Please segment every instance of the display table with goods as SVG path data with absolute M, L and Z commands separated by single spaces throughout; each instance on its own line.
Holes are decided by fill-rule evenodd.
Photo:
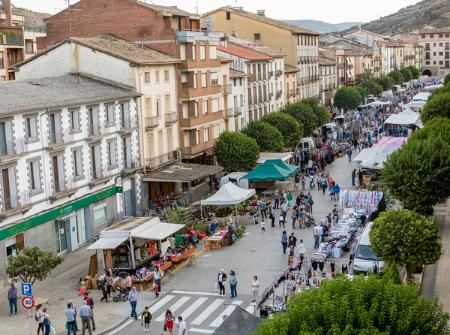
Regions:
M 212 250 L 216 250 L 221 248 L 224 246 L 228 245 L 228 234 L 227 230 L 222 230 L 218 231 L 207 239 L 208 243 L 208 248 Z
M 188 258 L 195 253 L 196 249 L 192 244 L 182 244 L 182 245 L 167 252 L 166 257 L 167 255 L 172 263 L 177 263 L 182 261 Z

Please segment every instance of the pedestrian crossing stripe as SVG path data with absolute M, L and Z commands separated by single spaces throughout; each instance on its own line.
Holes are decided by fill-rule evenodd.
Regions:
M 181 315 L 183 318 L 183 320 L 185 320 L 196 310 L 205 302 L 209 299 L 205 297 L 200 297 L 183 312 L 182 311 Z
M 192 325 L 199 325 L 203 323 L 217 308 L 225 302 L 225 299 L 215 299 L 203 312 L 203 313 L 199 315 L 196 319 L 191 322 Z
M 164 297 L 149 308 L 150 313 L 153 314 L 163 306 L 175 297 L 174 295 L 166 295 Z
M 191 298 L 189 297 L 181 297 L 181 298 L 168 308 L 172 313 L 174 313 L 185 303 Z M 155 320 L 161 322 L 165 320 L 165 313 L 162 313 L 157 319 Z
M 213 334 L 214 332 L 214 330 L 204 329 L 194 328 L 190 328 L 189 331 L 191 333 L 198 333 L 209 334 Z
M 238 306 L 242 304 L 242 301 L 234 300 L 231 305 L 227 306 L 227 307 L 212 323 L 208 326 L 216 328 L 220 326 L 223 322 L 224 320 L 224 316 L 229 316 L 237 307 Z
M 256 302 L 253 302 L 249 304 L 245 309 L 248 313 L 253 314 L 255 313 L 255 310 Z

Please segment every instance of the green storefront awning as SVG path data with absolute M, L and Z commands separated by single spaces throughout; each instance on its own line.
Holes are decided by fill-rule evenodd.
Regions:
M 113 186 L 97 193 L 89 195 L 85 197 L 69 203 L 69 204 L 52 209 L 39 215 L 34 216 L 26 220 L 12 225 L 0 230 L 0 240 L 3 240 L 7 238 L 18 234 L 44 223 L 73 212 L 114 195 L 117 193 L 122 193 L 122 186 Z

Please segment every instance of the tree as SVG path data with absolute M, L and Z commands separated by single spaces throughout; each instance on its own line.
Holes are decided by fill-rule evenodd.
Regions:
M 405 81 L 404 80 L 403 76 L 401 72 L 397 70 L 396 70 L 389 72 L 388 76 L 392 78 L 394 82 L 394 84 L 400 85 L 401 84 Z
M 261 121 L 265 122 L 273 126 L 279 130 L 283 137 L 284 146 L 293 148 L 297 146 L 303 134 L 302 128 L 297 120 L 291 116 L 285 113 L 277 112 L 275 113 L 271 113 L 264 116 Z
M 381 176 L 385 184 L 393 195 L 402 202 L 403 206 L 408 209 L 413 210 L 425 215 L 432 213 L 432 206 L 445 200 L 450 194 L 450 142 L 448 138 L 450 119 L 440 118 L 441 125 L 433 122 L 431 127 L 426 126 L 422 129 L 415 132 L 410 140 L 399 150 L 390 155 L 381 171 Z M 438 130 L 442 127 L 442 131 Z
M 288 104 L 282 112 L 286 113 L 296 119 L 303 128 L 303 132 L 304 136 L 310 136 L 317 127 L 320 126 L 318 118 L 314 112 L 313 108 L 307 104 L 302 102 L 298 102 L 293 104 Z
M 338 108 L 342 108 L 346 110 L 349 109 L 355 109 L 363 102 L 363 98 L 357 88 L 353 87 L 343 87 L 338 89 L 334 97 L 334 105 Z
M 330 121 L 331 117 L 331 113 L 325 107 L 321 105 L 319 99 L 307 98 L 302 100 L 302 103 L 309 105 L 312 109 L 318 120 L 317 127 L 318 127 Z
M 356 76 L 355 85 L 365 90 L 365 95 L 371 95 L 378 96 L 383 91 L 383 87 L 375 81 L 375 79 L 370 71 L 366 71 Z
M 447 117 L 445 118 L 450 118 L 450 92 L 441 91 L 443 92 L 437 92 L 430 97 L 426 104 L 421 112 L 421 118 L 424 123 L 428 122 L 430 120 L 435 117 L 440 116 Z
M 391 77 L 387 76 L 382 76 L 378 78 L 375 78 L 375 82 L 381 86 L 384 91 L 389 90 L 390 90 L 395 83 L 393 79 Z
M 450 83 L 450 73 L 448 73 L 444 78 L 444 85 L 448 85 L 446 84 Z
M 449 317 L 437 299 L 430 300 L 420 297 L 417 287 L 410 285 L 402 285 L 389 282 L 375 276 L 370 276 L 367 280 L 360 276 L 350 280 L 343 276 L 334 280 L 323 281 L 320 288 L 304 291 L 289 299 L 286 312 L 274 314 L 273 318 L 261 322 L 254 335 L 328 335 L 341 334 L 345 335 L 356 334 L 366 335 L 381 334 L 449 334 L 447 322 Z
M 278 129 L 273 126 L 261 121 L 251 121 L 242 131 L 243 133 L 252 138 L 255 139 L 260 148 L 261 151 L 267 151 L 280 152 L 283 150 L 284 144 L 282 135 Z
M 217 158 L 219 165 L 223 166 L 227 172 L 247 170 L 254 166 L 259 156 L 260 149 L 255 139 L 251 138 L 244 134 L 239 132 L 223 132 L 219 137 L 214 146 L 214 152 Z
M 8 265 L 6 271 L 11 278 L 19 277 L 24 282 L 34 284 L 36 280 L 41 281 L 45 279 L 56 266 L 62 263 L 62 258 L 57 255 L 53 252 L 46 252 L 37 247 L 26 247 L 15 256 L 8 256 Z
M 406 68 L 411 72 L 412 76 L 412 79 L 418 79 L 420 75 L 420 71 L 414 66 L 411 65 Z
M 439 258 L 441 254 L 441 245 L 439 239 L 437 222 L 432 218 L 427 218 L 411 210 L 403 209 L 401 210 L 393 210 L 382 212 L 374 221 L 369 234 L 371 245 L 376 254 L 382 259 L 389 262 L 394 262 L 399 265 L 404 266 L 407 270 L 407 281 L 410 282 L 412 278 L 412 270 L 415 268 L 435 263 Z
M 413 79 L 413 76 L 411 72 L 408 68 L 404 68 L 400 69 L 400 72 L 403 76 L 405 82 L 409 81 Z

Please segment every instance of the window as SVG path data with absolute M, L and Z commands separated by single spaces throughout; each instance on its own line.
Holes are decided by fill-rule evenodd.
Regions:
M 146 117 L 151 117 L 152 115 L 152 99 L 150 98 L 145 98 L 145 113 Z
M 259 33 L 254 33 L 254 41 L 260 41 L 261 39 L 261 34 Z
M 130 120 L 129 103 L 126 101 L 124 101 L 120 103 L 121 123 L 121 127 L 127 129 L 131 127 Z
M 204 142 L 208 142 L 209 140 L 209 128 L 204 128 L 203 131 L 203 138 Z
M 439 43 L 439 47 L 443 47 L 443 43 Z
M 213 99 L 211 100 L 212 104 L 212 113 L 218 112 L 219 110 L 219 99 Z
M 115 108 L 114 103 L 109 103 L 111 104 L 106 104 L 105 107 L 106 119 L 107 125 L 113 125 L 115 121 Z
M 82 177 L 83 175 L 82 153 L 81 148 L 80 147 L 77 149 L 73 149 L 72 153 L 73 159 L 73 171 L 74 177 Z
M 202 111 L 203 115 L 208 113 L 208 100 L 202 100 Z
M 165 107 L 165 112 L 166 114 L 170 113 L 171 109 L 171 99 L 170 95 L 165 95 L 164 99 Z
M 27 39 L 26 38 L 25 43 L 26 54 L 34 54 L 34 47 L 33 40 Z
M 170 75 L 168 70 L 164 71 L 164 79 L 165 81 L 169 81 L 170 79 Z
M 146 84 L 150 84 L 151 80 L 151 77 L 150 72 L 145 72 L 144 75 L 144 80 Z
M 244 105 L 244 96 L 242 93 L 240 96 L 240 106 L 243 107 Z
M 443 56 L 443 52 L 439 52 L 439 56 Z
M 441 59 L 439 62 L 439 65 L 443 65 L 443 61 Z
M 430 34 L 430 38 L 434 38 L 434 34 Z
M 441 32 L 439 35 L 439 38 L 443 38 L 443 34 Z
M 201 60 L 205 60 L 206 58 L 206 46 L 204 45 L 200 45 L 200 58 Z
M 228 10 L 226 13 L 226 20 L 230 20 L 231 18 L 231 14 Z
M 29 167 L 30 187 L 32 192 L 35 193 L 41 191 L 40 169 L 40 159 L 34 159 L 30 161 L 29 162 Z
M 160 99 L 157 99 L 156 102 L 156 116 L 160 116 L 161 114 L 160 115 L 161 107 L 161 103 Z
M 218 76 L 217 72 L 210 72 L 211 84 L 212 86 L 217 85 L 218 85 Z
M 25 120 L 26 130 L 26 135 L 27 141 L 37 140 L 37 117 L 35 116 L 26 116 Z
M 424 39 L 426 38 L 426 35 L 425 34 L 421 34 L 421 38 Z
M 214 125 L 213 128 L 213 139 L 217 139 L 220 135 L 220 125 Z
M 201 84 L 203 88 L 207 87 L 207 75 L 206 73 L 202 73 L 201 76 Z
M 0 69 L 4 69 L 4 58 L 3 51 L 0 51 Z
M 209 59 L 217 59 L 217 50 L 216 46 L 210 46 L 209 49 Z
M 426 66 L 427 65 L 430 65 L 430 61 L 425 61 Z
M 108 140 L 107 145 L 108 163 L 108 168 L 111 169 L 115 168 L 117 163 L 116 150 L 116 140 Z
M 69 109 L 70 125 L 70 130 L 71 132 L 75 132 L 80 131 L 80 110 L 77 108 L 73 109 Z
M 107 212 L 106 205 L 102 205 L 101 207 L 95 207 L 93 211 L 93 220 L 94 226 L 101 226 L 106 224 L 107 222 Z
M 158 84 L 160 81 L 160 75 L 159 71 L 156 71 L 155 74 L 155 80 Z

